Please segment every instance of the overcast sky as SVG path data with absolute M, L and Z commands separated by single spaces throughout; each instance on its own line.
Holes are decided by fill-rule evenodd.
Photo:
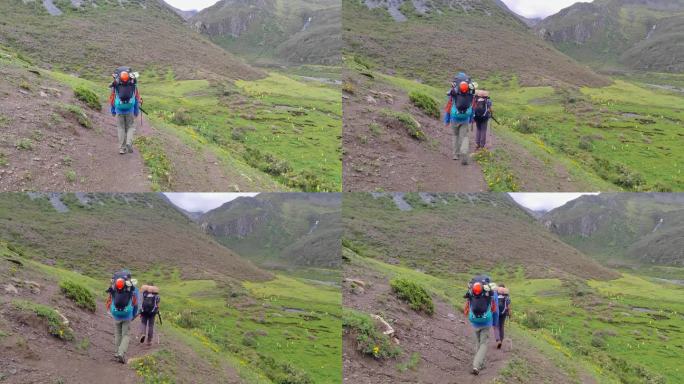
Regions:
M 259 193 L 164 193 L 173 203 L 190 212 L 206 212 L 220 206 L 225 203 L 233 200 L 241 196 L 254 196 Z
M 562 9 L 580 1 L 575 0 L 502 0 L 510 9 L 519 14 L 529 18 L 535 18 L 539 17 L 544 18 L 556 13 Z M 581 1 L 582 2 L 592 2 L 590 1 Z
M 164 0 L 169 4 L 179 9 L 184 10 L 201 10 L 214 4 L 219 0 Z
M 583 195 L 590 194 L 598 194 L 596 193 L 510 193 L 510 196 L 518 203 L 534 211 L 549 211 L 562 205 Z

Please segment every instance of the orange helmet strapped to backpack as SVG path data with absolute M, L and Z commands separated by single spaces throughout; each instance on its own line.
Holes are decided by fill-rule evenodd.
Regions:
M 461 93 L 467 93 L 470 89 L 470 88 L 467 82 L 463 81 L 459 84 L 459 89 Z
M 115 287 L 119 290 L 122 290 L 124 288 L 125 284 L 124 279 L 120 278 L 118 278 L 115 283 Z
M 482 293 L 483 289 L 482 284 L 479 282 L 477 282 L 473 284 L 472 289 L 473 294 L 478 295 L 479 295 Z
M 130 77 L 129 73 L 125 71 L 124 71 L 120 73 L 120 78 L 124 83 L 129 81 Z

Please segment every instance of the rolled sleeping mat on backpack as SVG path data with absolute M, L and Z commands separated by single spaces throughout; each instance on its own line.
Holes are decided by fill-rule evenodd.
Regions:
M 143 285 L 141 288 L 141 292 L 147 292 L 155 294 L 159 294 L 159 289 L 157 286 L 149 285 Z

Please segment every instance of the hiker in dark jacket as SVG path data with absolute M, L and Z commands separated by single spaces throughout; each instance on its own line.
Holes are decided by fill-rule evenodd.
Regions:
M 140 331 L 141 335 L 139 339 L 140 343 L 144 343 L 148 346 L 150 346 L 153 340 L 155 317 L 159 312 L 159 304 L 160 300 L 159 293 L 159 288 L 153 285 L 144 285 L 141 287 L 142 297 L 141 303 L 142 302 L 140 315 L 141 323 Z
M 497 344 L 497 349 L 500 349 L 504 339 L 504 331 L 505 321 L 510 315 L 510 307 L 511 301 L 508 288 L 507 289 L 503 283 L 498 288 L 498 304 L 499 316 L 497 325 L 495 329 L 496 338 Z
M 485 148 L 488 124 L 493 112 L 492 107 L 492 102 L 487 91 L 483 90 L 477 90 L 473 102 L 473 118 L 476 124 L 477 129 L 476 136 L 476 149 L 480 149 Z

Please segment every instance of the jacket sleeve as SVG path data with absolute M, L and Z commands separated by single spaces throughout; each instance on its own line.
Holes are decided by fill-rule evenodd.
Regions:
M 492 300 L 491 304 L 491 308 L 492 312 L 496 313 L 497 311 L 497 302 L 496 300 Z
M 110 307 L 111 309 L 112 298 L 111 294 L 109 294 L 105 304 L 107 310 L 109 311 Z
M 110 109 L 112 114 L 115 114 L 116 110 L 115 109 L 115 90 L 113 86 L 111 87 L 112 91 L 110 95 L 109 102 L 110 100 Z
M 469 312 L 469 301 L 468 299 L 465 303 L 464 308 L 464 315 L 467 316 L 468 316 Z

